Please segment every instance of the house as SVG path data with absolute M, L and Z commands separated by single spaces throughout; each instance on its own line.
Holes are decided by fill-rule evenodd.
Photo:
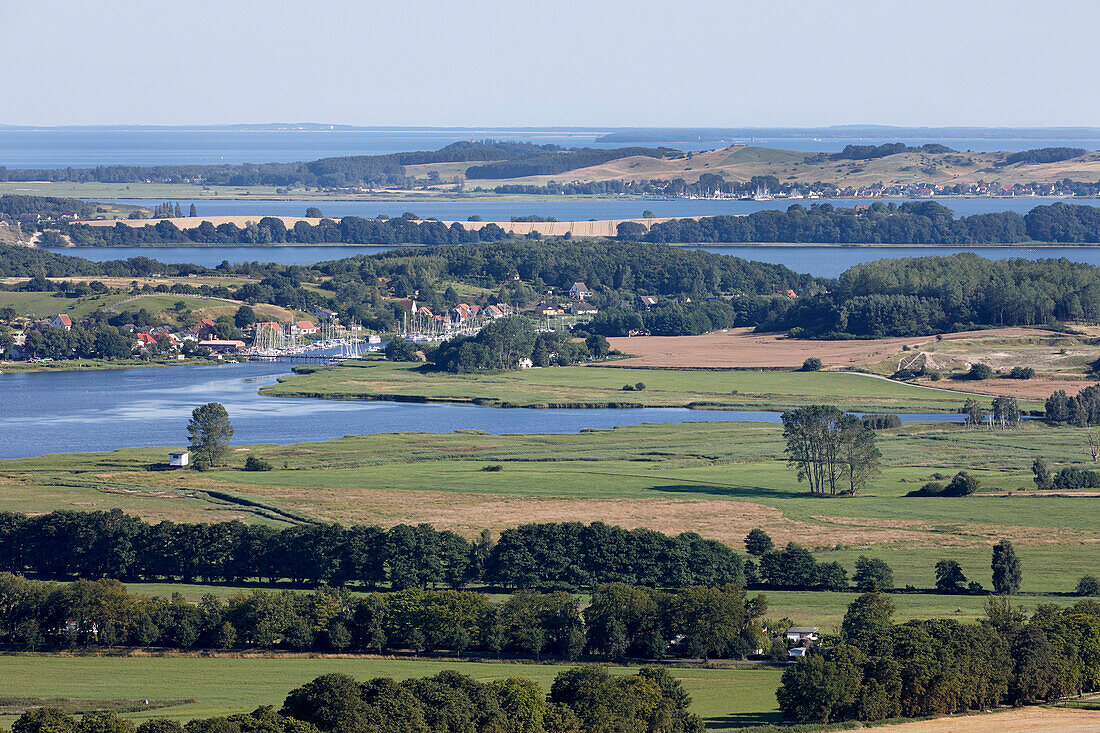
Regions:
M 317 325 L 310 321 L 303 320 L 293 322 L 288 325 L 288 328 L 290 335 L 307 335 L 319 333 L 319 329 Z
M 804 647 L 796 647 L 788 650 L 788 657 L 793 659 L 794 658 L 799 658 L 804 656 L 808 650 Z
M 71 330 L 73 324 L 71 318 L 66 314 L 59 314 L 50 324 L 51 326 L 67 331 Z
M 562 315 L 564 311 L 556 304 L 548 301 L 541 301 L 534 306 L 533 310 L 539 315 Z
M 229 353 L 237 351 L 245 347 L 245 342 L 240 340 L 231 340 L 207 339 L 199 342 L 198 346 L 206 348 L 215 353 Z
M 185 467 L 189 465 L 189 452 L 185 451 L 181 451 L 179 452 L 171 452 L 169 455 L 169 465 L 173 467 Z
M 322 307 L 314 307 L 311 311 L 311 315 L 323 321 L 332 321 L 336 320 L 337 314 L 336 312 Z
M 656 306 L 658 303 L 658 297 L 650 295 L 643 295 L 638 298 L 641 307 L 646 308 L 650 308 Z
M 215 332 L 215 321 L 209 318 L 202 318 L 196 326 L 195 329 L 199 339 L 211 338 Z
M 790 299 L 797 299 L 798 297 L 797 293 L 792 289 L 786 289 L 780 293 Z
M 597 308 L 591 305 L 581 303 L 576 304 L 570 304 L 568 308 L 568 312 L 573 315 L 593 315 L 597 313 Z
M 486 309 L 486 315 L 494 320 L 499 319 L 505 317 L 505 313 L 496 305 L 489 305 Z
M 803 641 L 816 642 L 820 638 L 818 637 L 819 627 L 791 627 L 786 631 L 785 636 L 788 641 L 797 643 Z
M 584 283 L 578 282 L 574 282 L 569 291 L 569 295 L 571 298 L 583 300 L 592 294 Z

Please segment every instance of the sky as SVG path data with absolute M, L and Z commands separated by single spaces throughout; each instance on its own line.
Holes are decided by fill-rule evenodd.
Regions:
M 1091 0 L 951 0 L 678 1 L 370 0 L 189 0 L 184 3 L 48 0 L 0 0 L 0 124 L 207 124 L 289 122 L 427 126 L 817 126 L 837 124 L 1020 126 L 1100 126 L 1100 98 L 1090 84 L 1100 4 Z

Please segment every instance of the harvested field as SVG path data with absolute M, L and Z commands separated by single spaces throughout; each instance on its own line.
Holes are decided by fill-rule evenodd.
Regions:
M 821 359 L 827 369 L 875 365 L 891 359 L 896 359 L 903 353 L 903 346 L 916 347 L 935 341 L 935 337 L 914 337 L 867 340 L 814 341 L 789 339 L 782 333 L 758 334 L 746 327 L 696 336 L 661 337 L 655 336 L 609 338 L 612 347 L 637 357 L 619 362 L 622 366 L 736 368 L 756 369 L 773 368 L 798 368 L 808 358 L 813 356 Z M 971 331 L 943 335 L 943 342 L 972 339 L 977 337 L 1024 338 L 1051 334 L 1036 329 L 1006 328 L 993 331 Z
M 928 380 L 918 380 L 920 384 L 972 393 L 994 396 L 1008 396 L 1024 399 L 1044 400 L 1057 390 L 1063 390 L 1069 395 L 1073 395 L 1086 387 L 1096 384 L 1096 380 L 1071 380 L 1044 378 L 1026 380 L 996 379 L 980 381 L 958 380 L 941 380 L 935 383 Z
M 1032 707 L 983 715 L 949 717 L 884 727 L 884 731 L 903 733 L 1094 733 L 1100 730 L 1100 713 L 1093 711 L 1064 708 Z

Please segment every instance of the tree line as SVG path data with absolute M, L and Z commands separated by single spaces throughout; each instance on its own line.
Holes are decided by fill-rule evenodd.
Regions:
M 767 242 L 966 245 L 981 244 L 1010 244 L 1034 241 L 1073 244 L 1100 242 L 1100 211 L 1095 207 L 1062 203 L 1036 207 L 1024 215 L 1007 211 L 956 218 L 950 208 L 932 201 L 916 201 L 899 204 L 876 202 L 867 208 L 838 208 L 826 203 L 814 203 L 808 208 L 795 203 L 785 211 L 761 211 L 742 216 L 719 216 L 656 222 L 646 231 L 639 223 L 625 222 L 620 225 L 618 238 L 668 243 L 763 243 Z
M 572 660 L 586 655 L 608 659 L 640 658 L 661 659 L 671 656 L 742 658 L 765 645 L 760 619 L 768 608 L 764 595 L 748 597 L 741 586 L 693 586 L 667 591 L 618 583 L 596 586 L 590 605 L 583 610 L 576 595 L 563 591 L 519 591 L 498 602 L 478 591 L 413 589 L 352 595 L 348 590 L 323 586 L 311 592 L 253 590 L 223 598 L 207 594 L 197 605 L 177 595 L 167 598 L 129 593 L 117 579 L 80 580 L 66 585 L 0 573 L 0 646 L 30 650 L 103 646 L 166 647 L 180 649 L 274 649 L 325 652 L 503 654 L 533 658 L 549 657 Z
M 437 531 L 429 525 L 398 525 L 387 530 L 376 526 L 316 524 L 277 529 L 234 522 L 211 524 L 145 523 L 116 509 L 103 512 L 57 511 L 37 516 L 0 512 L 0 569 L 58 579 L 111 577 L 123 580 L 164 580 L 184 582 L 240 582 L 249 579 L 288 580 L 298 584 L 373 587 L 384 585 L 396 590 L 440 586 L 459 588 L 479 580 L 510 589 L 572 589 L 617 581 L 664 587 L 695 585 L 745 584 L 743 558 L 725 545 L 688 532 L 674 537 L 646 529 L 627 530 L 603 524 L 559 523 L 529 524 L 503 531 L 494 543 L 487 534 L 472 542 L 448 530 Z
M 381 676 L 361 683 L 339 672 L 323 675 L 289 692 L 280 711 L 262 706 L 251 713 L 192 720 L 185 725 L 158 717 L 136 725 L 112 711 L 86 713 L 78 720 L 56 707 L 37 708 L 21 715 L 12 726 L 12 733 L 360 733 L 367 730 L 376 733 L 609 733 L 616 731 L 647 731 L 651 733 L 704 733 L 703 720 L 688 711 L 692 699 L 666 668 L 642 667 L 636 674 L 612 676 L 604 666 L 580 666 L 558 673 L 547 696 L 535 680 L 514 676 L 483 683 L 456 671 L 445 670 L 433 676 L 399 681 Z
M 791 721 L 821 723 L 847 720 L 876 721 L 899 717 L 919 717 L 991 709 L 999 705 L 1050 701 L 1100 689 L 1100 603 L 1083 600 L 1068 608 L 1041 604 L 1029 619 L 1012 607 L 1004 597 L 989 600 L 986 617 L 977 624 L 965 624 L 951 618 L 893 623 L 893 603 L 883 595 L 871 592 L 855 600 L 845 614 L 838 637 L 830 638 L 784 672 L 777 696 L 783 716 Z

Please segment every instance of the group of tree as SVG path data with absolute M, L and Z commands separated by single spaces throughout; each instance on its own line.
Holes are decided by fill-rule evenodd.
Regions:
M 871 338 L 939 333 L 985 326 L 1041 325 L 1059 321 L 1079 321 L 1100 322 L 1100 280 L 1093 266 L 1062 260 L 1029 261 L 1021 259 L 990 261 L 970 252 L 943 257 L 923 257 L 882 260 L 858 264 L 844 272 L 828 291 L 788 301 L 786 309 L 772 311 L 758 326 L 759 331 L 789 331 L 793 337 L 828 338 Z
M 487 324 L 474 336 L 458 337 L 445 341 L 430 352 L 430 360 L 435 369 L 453 373 L 512 370 L 527 366 L 569 365 L 593 358 L 587 343 L 574 343 L 568 333 L 560 331 L 536 332 L 532 320 L 522 316 L 508 316 Z
M 869 145 L 856 145 L 852 144 L 846 145 L 842 151 L 829 155 L 832 160 L 868 160 L 906 153 L 923 153 L 940 154 L 958 152 L 948 147 L 940 144 L 930 143 L 919 146 L 909 146 L 901 142 L 881 144 L 877 146 Z
M 876 244 L 934 244 L 945 245 L 1010 244 L 1034 241 L 1073 244 L 1100 242 L 1100 214 L 1095 207 L 1061 203 L 1037 206 L 1024 215 L 1009 211 L 979 214 L 956 218 L 952 209 L 932 201 L 916 201 L 899 204 L 875 202 L 868 208 L 839 208 L 827 203 L 814 203 L 808 208 L 794 203 L 786 211 L 768 210 L 741 216 L 727 215 L 694 219 L 677 219 L 655 223 L 646 230 L 633 223 L 622 223 L 618 233 L 620 239 L 643 239 L 650 242 L 737 243 L 776 242 Z
M 1075 395 L 1070 396 L 1063 390 L 1057 390 L 1046 400 L 1044 415 L 1046 420 L 1053 424 L 1066 424 L 1078 427 L 1086 427 L 1100 424 L 1100 385 L 1091 385 L 1081 390 Z
M 25 649 L 129 646 L 186 649 L 279 649 L 299 651 L 410 652 L 511 655 L 539 659 L 545 656 L 573 660 L 586 655 L 605 659 L 687 657 L 745 658 L 767 643 L 760 621 L 768 606 L 762 593 L 749 598 L 741 586 L 693 586 L 664 590 L 618 583 L 597 585 L 590 604 L 583 610 L 575 594 L 563 591 L 519 591 L 498 602 L 478 591 L 413 589 L 357 595 L 325 585 L 311 592 L 253 590 L 223 598 L 208 594 L 196 605 L 177 594 L 167 598 L 129 593 L 118 580 L 79 580 L 64 585 L 0 572 L 0 646 Z
M 839 494 L 855 495 L 865 489 L 880 469 L 881 453 L 875 444 L 876 439 L 874 430 L 857 417 L 830 405 L 811 405 L 782 413 L 782 418 L 788 464 L 797 470 L 798 481 L 807 481 L 811 494 L 835 496 Z
M 847 720 L 875 721 L 901 717 L 918 717 L 994 709 L 1000 705 L 1047 701 L 1100 689 L 1100 604 L 1083 600 L 1068 608 L 1042 604 L 1029 619 L 1012 607 L 1004 597 L 989 600 L 986 618 L 975 625 L 948 619 L 892 623 L 893 603 L 885 596 L 872 592 L 853 601 L 845 615 L 839 636 L 828 640 L 784 672 L 777 696 L 784 718 L 803 723 L 823 723 Z
M 1035 459 L 1032 465 L 1033 478 L 1037 488 L 1041 490 L 1073 490 L 1085 488 L 1100 488 L 1100 471 L 1088 469 L 1078 466 L 1067 466 L 1054 473 L 1045 459 L 1040 456 Z
M 433 676 L 402 680 L 380 677 L 360 683 L 341 673 L 327 673 L 289 692 L 280 711 L 263 706 L 250 713 L 190 721 L 186 725 L 164 718 L 153 718 L 137 725 L 113 712 L 88 712 L 78 719 L 55 707 L 34 708 L 24 713 L 12 724 L 12 733 L 364 733 L 564 733 L 632 731 L 655 733 L 703 733 L 702 719 L 687 711 L 692 699 L 667 668 L 643 667 L 636 674 L 612 676 L 604 666 L 573 667 L 556 675 L 548 696 L 534 680 L 515 676 L 484 682 L 448 669 Z
M 511 677 L 484 683 L 454 671 L 444 671 L 432 677 L 397 682 L 382 677 L 359 684 L 344 674 L 326 674 L 289 693 L 280 713 L 327 733 L 358 733 L 363 730 L 384 733 L 493 733 L 498 731 L 521 733 L 611 733 L 618 731 L 646 731 L 650 733 L 703 733 L 702 719 L 687 710 L 692 700 L 667 668 L 643 667 L 634 675 L 611 675 L 606 666 L 579 666 L 556 675 L 548 695 L 531 679 Z
M 658 587 L 745 584 L 743 558 L 721 543 L 688 533 L 672 536 L 645 529 L 628 530 L 603 524 L 558 523 L 528 524 L 504 530 L 494 544 L 486 534 L 472 542 L 448 530 L 438 531 L 427 525 L 398 525 L 388 529 L 363 525 L 310 524 L 281 529 L 238 522 L 207 524 L 145 523 L 116 509 L 104 512 L 58 511 L 36 516 L 0 513 L 0 570 L 58 579 L 111 577 L 123 580 L 163 580 L 185 582 L 240 582 L 253 579 L 313 586 L 320 584 L 401 589 L 443 586 L 458 588 L 479 580 L 510 589 L 577 589 L 614 581 Z
M 1047 147 L 1043 148 L 1033 149 L 1011 153 L 1005 156 L 1004 165 L 1011 165 L 1019 163 L 1029 165 L 1053 163 L 1071 159 L 1084 155 L 1086 150 L 1081 148 L 1061 147 Z
M 133 337 L 106 323 L 90 323 L 87 328 L 78 325 L 66 330 L 47 325 L 26 331 L 22 350 L 29 358 L 75 359 L 95 358 L 110 359 L 130 358 L 134 344 Z

